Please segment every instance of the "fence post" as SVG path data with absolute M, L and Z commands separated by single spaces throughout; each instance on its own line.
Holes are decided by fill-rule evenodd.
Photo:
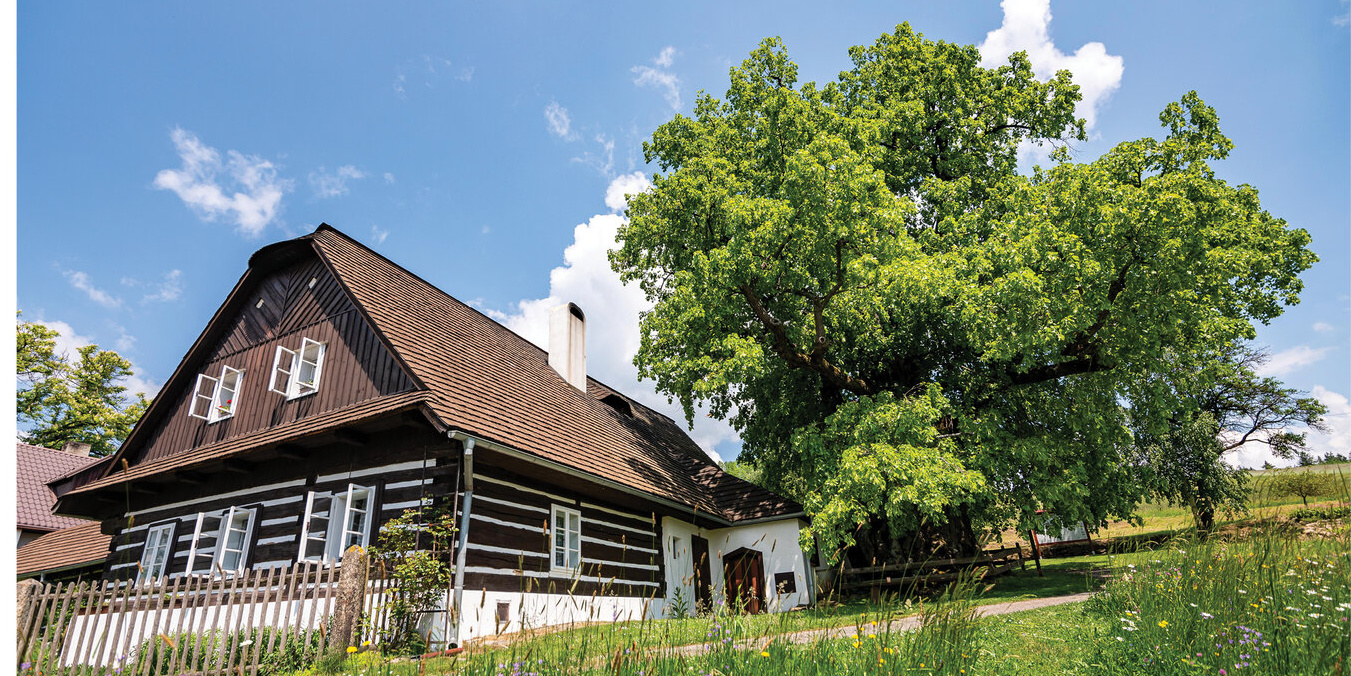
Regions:
M 329 645 L 340 650 L 355 645 L 359 628 L 359 621 L 367 589 L 367 554 L 361 547 L 354 545 L 344 552 L 341 561 L 341 567 L 336 598 L 333 623 L 330 627 Z
M 29 578 L 18 582 L 16 596 L 17 638 L 21 651 L 24 643 L 26 628 L 32 621 L 36 609 L 35 598 L 44 585 L 37 580 Z

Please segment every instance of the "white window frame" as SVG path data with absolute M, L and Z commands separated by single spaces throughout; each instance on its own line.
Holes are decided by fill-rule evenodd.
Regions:
M 300 350 L 293 350 L 278 344 L 276 350 L 269 385 L 269 391 L 285 396 L 288 400 L 310 395 L 318 392 L 322 375 L 326 344 L 309 338 L 302 338 Z M 299 379 L 306 366 L 312 370 L 313 376 L 309 382 L 303 382 Z
M 199 546 L 200 540 L 203 534 L 203 527 L 205 519 L 207 515 L 203 512 L 199 512 L 196 516 L 195 522 L 186 564 L 184 574 L 189 576 L 194 574 L 194 569 L 195 561 L 199 553 Z
M 213 423 L 233 417 L 239 406 L 239 393 L 242 388 L 243 370 L 233 368 L 222 364 L 220 377 L 207 376 L 204 372 L 198 375 L 190 404 L 189 415 Z M 205 413 L 198 409 L 205 408 Z
M 328 534 L 333 518 L 333 506 L 335 498 L 331 493 L 325 492 L 307 491 L 305 511 L 302 517 L 302 526 L 297 561 L 308 561 L 325 562 L 329 561 L 328 548 L 329 539 Z M 327 511 L 316 514 L 315 505 L 316 500 L 325 498 L 329 500 L 329 505 Z M 313 522 L 316 518 L 324 522 L 322 528 L 313 528 Z
M 157 580 L 165 576 L 174 545 L 175 526 L 176 522 L 170 522 L 153 526 L 148 529 L 147 536 L 143 546 L 138 577 L 138 582 Z
M 368 547 L 374 514 L 375 487 L 349 483 L 345 492 L 333 495 L 329 509 L 329 525 L 326 550 L 327 561 L 339 561 L 349 546 L 356 544 L 364 549 Z M 354 508 L 353 504 L 358 497 L 365 497 L 365 510 Z M 354 526 L 353 519 L 358 516 L 365 516 L 359 528 Z M 359 536 L 357 542 L 349 544 L 348 540 L 351 535 Z M 332 518 L 340 512 L 342 516 L 340 520 Z
M 581 515 L 579 510 L 555 504 L 551 506 L 550 523 L 550 558 L 551 570 L 572 573 L 580 567 L 581 561 Z M 562 531 L 560 532 L 559 516 L 563 517 Z M 559 554 L 563 554 L 563 564 L 559 563 Z M 558 541 L 561 533 L 563 541 Z M 575 539 L 567 537 L 575 535 Z
M 226 573 L 239 573 L 246 570 L 256 513 L 257 510 L 232 506 L 223 515 L 218 533 L 213 564 Z M 229 537 L 232 532 L 240 532 L 242 535 L 239 548 L 235 549 L 229 549 Z M 226 555 L 237 552 L 239 557 L 234 567 L 227 566 L 225 562 Z M 235 520 L 242 517 L 244 521 L 243 528 L 235 528 Z

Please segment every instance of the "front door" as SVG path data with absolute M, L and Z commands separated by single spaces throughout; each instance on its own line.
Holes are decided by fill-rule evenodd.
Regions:
M 762 556 L 760 552 L 746 548 L 742 548 L 724 556 L 724 578 L 728 607 L 732 609 L 743 609 L 750 614 L 758 614 L 763 611 L 764 583 Z
M 709 544 L 707 539 L 695 534 L 692 538 L 692 552 L 694 567 L 694 581 L 696 593 L 696 609 L 701 612 L 711 610 L 711 573 L 709 553 Z

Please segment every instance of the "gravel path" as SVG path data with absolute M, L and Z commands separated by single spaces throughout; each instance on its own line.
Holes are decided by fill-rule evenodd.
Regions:
M 1092 596 L 1093 591 L 1068 595 L 1030 599 L 980 606 L 976 608 L 976 614 L 981 617 L 999 615 L 1083 601 Z M 736 644 L 739 649 L 752 649 L 760 647 L 761 642 L 785 641 L 797 644 L 805 644 L 821 639 L 841 639 L 855 636 L 857 629 L 854 625 L 840 627 L 796 632 L 758 639 L 754 642 L 746 641 Z M 914 615 L 890 621 L 889 631 L 895 633 L 915 630 L 919 627 L 920 619 L 918 615 Z M 700 654 L 708 650 L 707 644 L 695 644 L 672 648 L 668 654 L 689 655 Z M 879 626 L 878 633 L 887 631 Z

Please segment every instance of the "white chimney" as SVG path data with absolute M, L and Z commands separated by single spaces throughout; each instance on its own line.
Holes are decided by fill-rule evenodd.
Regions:
M 551 308 L 549 331 L 549 365 L 554 368 L 566 381 L 585 393 L 586 386 L 585 316 L 578 306 L 572 303 Z

